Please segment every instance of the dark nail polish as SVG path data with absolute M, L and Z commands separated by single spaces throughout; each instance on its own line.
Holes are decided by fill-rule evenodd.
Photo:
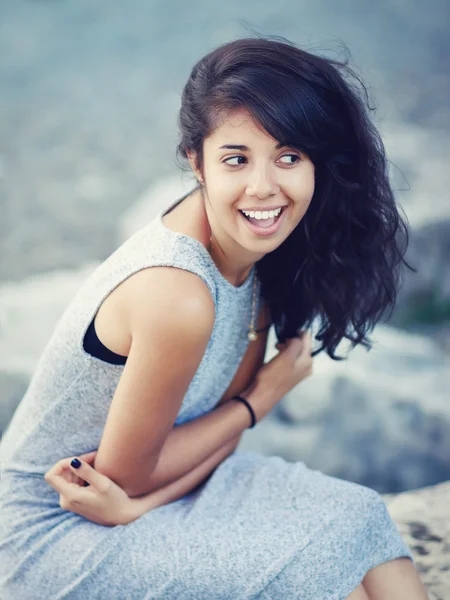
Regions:
M 81 465 L 81 463 L 78 458 L 74 458 L 71 462 L 71 466 L 75 468 L 79 468 Z

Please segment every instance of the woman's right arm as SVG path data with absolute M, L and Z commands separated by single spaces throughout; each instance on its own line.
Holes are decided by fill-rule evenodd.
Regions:
M 189 272 L 169 267 L 147 269 L 136 281 L 129 312 L 129 323 L 132 339 L 129 355 L 113 397 L 93 468 L 115 481 L 131 497 L 148 493 L 172 481 L 193 469 L 249 426 L 248 409 L 240 403 L 227 403 L 201 418 L 200 430 L 196 430 L 197 444 L 181 444 L 173 468 L 165 461 L 165 473 L 155 478 L 153 474 L 168 435 L 172 428 L 189 385 L 204 355 L 214 324 L 214 305 L 210 292 L 200 278 Z M 190 429 L 196 419 L 182 426 Z
M 163 487 L 142 496 L 130 498 L 123 510 L 121 518 L 118 524 L 126 524 L 138 518 L 147 512 L 161 506 L 175 501 L 189 493 L 211 476 L 213 472 L 220 464 L 225 459 L 235 450 L 240 440 L 240 436 L 237 437 L 224 445 L 215 452 L 202 463 L 178 479 Z

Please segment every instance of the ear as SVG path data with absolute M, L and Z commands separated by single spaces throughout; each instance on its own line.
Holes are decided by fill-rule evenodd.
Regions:
M 187 151 L 187 154 L 190 165 L 193 172 L 196 178 L 201 182 L 203 182 L 203 177 L 197 166 L 197 155 L 195 152 Z

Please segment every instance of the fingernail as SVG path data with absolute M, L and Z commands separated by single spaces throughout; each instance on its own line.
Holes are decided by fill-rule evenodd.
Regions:
M 79 468 L 81 465 L 81 463 L 78 458 L 74 458 L 71 462 L 71 466 L 75 468 Z

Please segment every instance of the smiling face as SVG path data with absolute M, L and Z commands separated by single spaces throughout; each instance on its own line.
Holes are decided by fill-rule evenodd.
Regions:
M 247 252 L 247 256 L 256 254 L 255 260 L 274 250 L 288 237 L 307 211 L 314 192 L 314 166 L 309 157 L 291 147 L 283 147 L 265 131 L 259 125 L 246 110 L 241 109 L 222 119 L 211 135 L 203 141 L 203 173 L 197 171 L 194 156 L 188 155 L 195 174 L 204 180 L 205 207 L 213 234 L 223 250 Z

